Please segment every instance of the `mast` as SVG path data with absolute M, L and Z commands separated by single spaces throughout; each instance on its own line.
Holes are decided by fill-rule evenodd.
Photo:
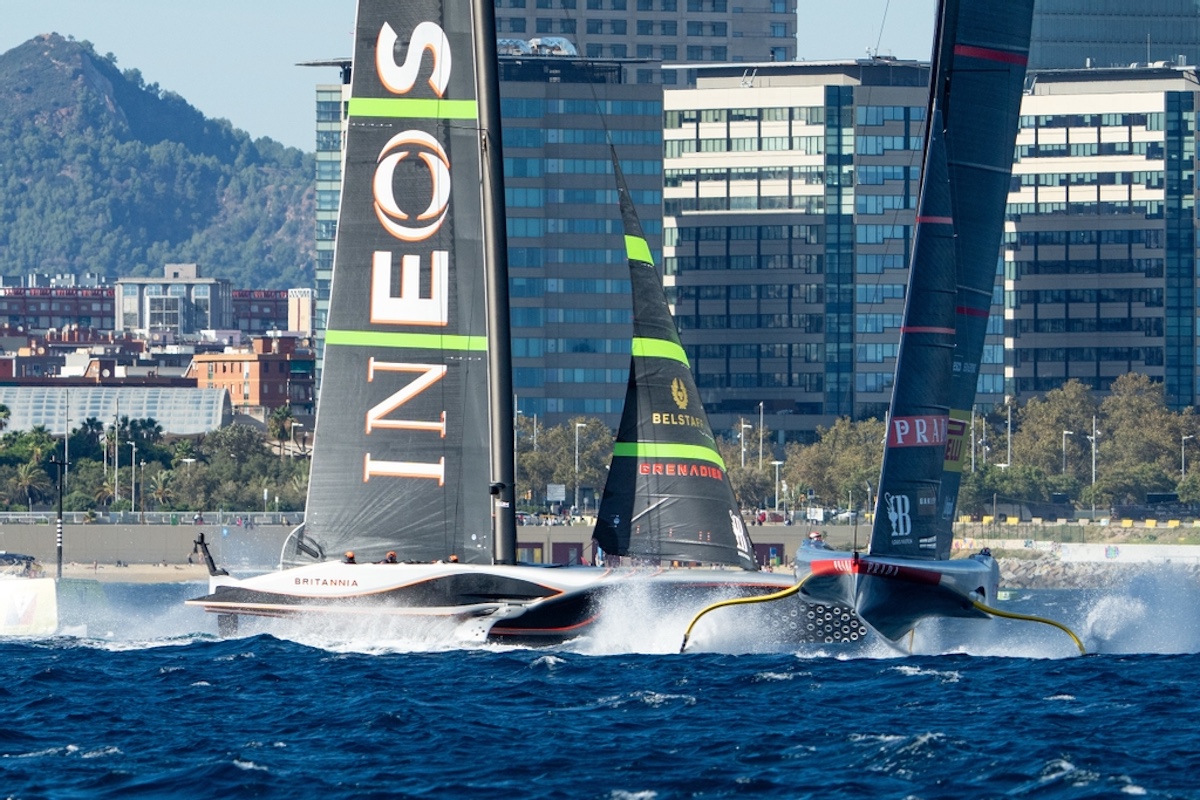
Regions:
M 511 346 L 502 150 L 498 68 L 493 4 L 489 2 L 472 2 L 476 46 L 476 64 L 479 104 L 481 163 L 484 189 L 483 208 L 483 226 L 486 277 L 485 290 L 487 307 L 491 472 L 490 490 L 493 504 L 494 562 L 500 564 L 514 564 L 516 559 L 515 484 Z

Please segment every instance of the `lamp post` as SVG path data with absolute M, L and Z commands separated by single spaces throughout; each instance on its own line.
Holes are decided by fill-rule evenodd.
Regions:
M 1185 445 L 1186 441 L 1195 437 L 1192 435 L 1181 435 L 1181 481 L 1186 479 L 1186 454 Z
M 56 579 L 61 579 L 62 575 L 63 551 L 63 475 L 64 471 L 69 465 L 65 458 L 60 460 L 54 455 L 48 463 L 57 467 L 58 487 L 57 498 L 56 539 L 56 550 L 57 556 Z
M 579 505 L 579 429 L 586 427 L 586 423 L 577 423 L 574 424 L 575 440 L 574 467 L 574 481 L 575 485 L 574 498 L 574 506 L 573 511 L 578 509 Z
M 114 472 L 113 477 L 113 491 L 112 493 L 113 503 L 120 499 L 119 488 L 119 455 L 120 451 L 119 430 L 114 424 L 113 468 Z
M 136 513 L 137 509 L 136 495 L 137 485 L 137 473 L 136 442 L 131 441 L 129 444 L 131 448 L 131 459 L 130 463 L 131 467 L 131 511 Z
M 745 468 L 746 454 L 745 430 L 754 428 L 751 424 L 745 422 L 743 417 L 740 422 L 739 438 L 741 442 L 741 467 Z
M 758 467 L 761 471 L 763 464 L 763 440 L 764 418 L 764 401 L 760 401 L 759 406 L 760 415 L 759 416 L 759 460 Z
M 144 493 L 144 469 L 147 462 L 143 459 L 139 465 L 139 481 L 142 486 L 142 492 L 140 500 L 139 518 L 139 522 L 144 522 L 145 502 Z
M 1074 434 L 1074 431 L 1066 430 L 1062 430 L 1062 472 L 1065 476 L 1067 469 L 1066 436 Z
M 777 513 L 779 510 L 779 468 L 784 462 L 777 460 L 775 460 L 770 463 L 775 466 L 775 499 L 774 508 Z
M 1092 506 L 1091 516 L 1093 523 L 1095 519 L 1095 495 L 1097 438 L 1102 433 L 1096 429 L 1096 417 L 1093 415 L 1092 426 L 1092 435 L 1088 437 L 1091 445 L 1091 478 Z
M 297 446 L 296 443 L 296 429 L 304 427 L 303 423 L 293 421 L 291 425 L 291 429 L 293 446 L 292 457 L 294 458 Z

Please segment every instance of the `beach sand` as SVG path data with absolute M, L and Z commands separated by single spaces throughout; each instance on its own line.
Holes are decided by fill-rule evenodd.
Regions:
M 95 580 L 103 582 L 149 583 L 205 582 L 208 578 L 207 568 L 200 564 L 189 565 L 171 564 L 133 564 L 119 567 L 112 564 L 86 564 L 72 562 L 63 564 L 62 578 L 66 578 Z M 57 570 L 55 564 L 44 564 L 46 575 L 52 578 Z

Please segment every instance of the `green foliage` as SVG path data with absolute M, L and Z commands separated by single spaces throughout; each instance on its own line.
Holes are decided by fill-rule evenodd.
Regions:
M 197 262 L 208 276 L 228 278 L 235 287 L 276 288 L 311 285 L 314 259 L 312 233 L 315 222 L 313 157 L 266 139 L 254 141 L 224 120 L 209 120 L 180 97 L 145 84 L 136 69 L 120 73 L 111 59 L 97 56 L 90 44 L 49 36 L 0 55 L 0 120 L 0 268 L 4 275 L 22 275 L 30 271 L 99 272 L 111 278 L 160 274 L 163 263 Z

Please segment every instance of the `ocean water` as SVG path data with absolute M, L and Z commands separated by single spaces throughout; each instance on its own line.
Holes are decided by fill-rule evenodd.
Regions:
M 94 585 L 65 600 L 63 614 L 77 623 L 72 634 L 42 640 L 0 640 L 0 798 L 46 798 L 719 798 L 1200 798 L 1200 758 L 1195 728 L 1200 716 L 1200 588 L 1164 571 L 1101 592 L 1023 592 L 1004 607 L 1053 617 L 1075 629 L 1090 651 L 1085 656 L 1056 628 L 1008 620 L 948 622 L 923 630 L 901 649 L 872 643 L 851 651 L 820 647 L 767 651 L 737 621 L 698 627 L 686 654 L 677 653 L 682 627 L 608 633 L 548 650 L 461 644 L 439 629 L 356 631 L 265 627 L 226 641 L 216 638 L 214 618 L 180 604 L 203 586 Z

